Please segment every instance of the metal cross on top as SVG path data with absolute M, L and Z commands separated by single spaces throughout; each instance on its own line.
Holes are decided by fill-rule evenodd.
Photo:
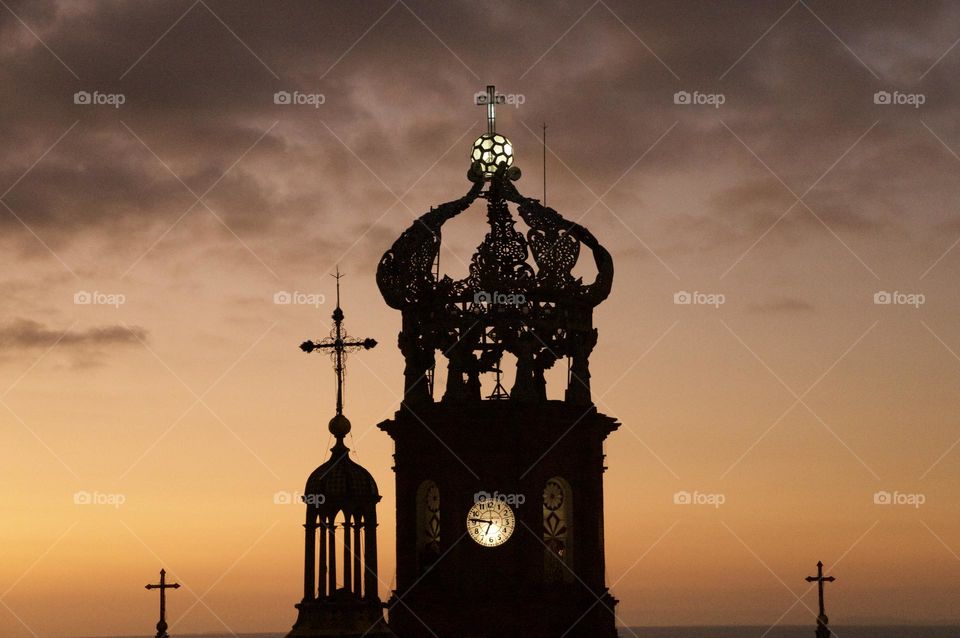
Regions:
M 495 105 L 498 101 L 504 103 L 505 97 L 497 94 L 494 85 L 487 85 L 485 94 L 479 92 L 476 96 L 476 105 L 486 106 L 487 114 L 488 134 L 495 134 Z
M 809 576 L 804 579 L 808 582 L 817 582 L 819 591 L 819 615 L 817 619 L 818 623 L 817 636 L 829 636 L 830 632 L 826 627 L 828 619 L 825 613 L 824 598 L 824 583 L 836 581 L 834 576 L 823 577 L 823 564 L 820 560 L 817 564 L 818 570 L 817 576 Z
M 177 583 L 166 583 L 165 576 L 165 569 L 160 569 L 160 580 L 159 584 L 148 584 L 144 587 L 148 590 L 155 589 L 160 589 L 160 614 L 159 621 L 156 626 L 157 630 L 156 638 L 169 638 L 167 631 L 168 627 L 165 618 L 165 593 L 166 589 L 177 589 L 181 585 Z
M 339 416 L 343 414 L 343 390 L 346 354 L 360 349 L 369 350 L 377 345 L 376 340 L 369 338 L 361 340 L 354 340 L 346 334 L 343 324 L 344 314 L 340 306 L 340 280 L 343 276 L 337 267 L 336 274 L 332 275 L 336 280 L 337 305 L 332 315 L 334 322 L 334 327 L 331 331 L 330 336 L 318 341 L 305 341 L 300 346 L 301 350 L 308 353 L 318 350 L 329 351 L 334 363 L 337 380 L 336 412 Z

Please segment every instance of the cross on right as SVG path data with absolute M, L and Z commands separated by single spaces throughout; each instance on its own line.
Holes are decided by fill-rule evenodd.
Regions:
M 817 576 L 809 576 L 804 579 L 808 582 L 817 582 L 819 591 L 819 615 L 817 619 L 817 637 L 829 637 L 830 633 L 826 626 L 828 622 L 828 618 L 825 613 L 824 600 L 824 583 L 836 581 L 834 576 L 823 576 L 823 562 L 819 560 L 817 564 L 818 570 Z

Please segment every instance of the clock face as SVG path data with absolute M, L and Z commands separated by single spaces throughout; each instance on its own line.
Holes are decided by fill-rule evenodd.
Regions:
M 493 547 L 501 545 L 509 539 L 515 529 L 515 519 L 513 511 L 507 503 L 497 499 L 488 498 L 475 504 L 468 513 L 466 522 L 468 534 L 477 543 L 486 547 Z

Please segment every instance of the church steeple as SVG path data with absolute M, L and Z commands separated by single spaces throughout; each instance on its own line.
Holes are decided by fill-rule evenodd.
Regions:
M 297 621 L 288 637 L 368 636 L 377 637 L 392 636 L 385 624 L 378 589 L 376 526 L 376 505 L 381 500 L 375 480 L 368 471 L 350 458 L 344 439 L 351 430 L 351 424 L 343 412 L 346 353 L 376 347 L 375 339 L 355 340 L 348 336 L 343 325 L 344 313 L 340 306 L 340 280 L 343 276 L 337 268 L 337 304 L 332 314 L 334 325 L 328 337 L 317 341 L 304 341 L 300 347 L 304 352 L 327 351 L 333 360 L 336 379 L 336 410 L 327 427 L 336 439 L 329 459 L 315 470 L 307 480 L 303 499 L 306 505 L 304 581 L 303 599 L 297 606 L 299 612 Z M 337 556 L 342 553 L 343 567 L 338 571 Z M 337 529 L 342 529 L 342 541 L 337 541 Z
M 589 358 L 598 338 L 592 312 L 610 293 L 614 275 L 611 255 L 588 229 L 518 191 L 521 170 L 514 163 L 513 146 L 495 122 L 495 105 L 505 101 L 492 85 L 475 100 L 487 108 L 487 130 L 476 139 L 470 151 L 469 188 L 463 196 L 431 208 L 403 232 L 381 259 L 376 280 L 386 303 L 403 313 L 398 344 L 405 361 L 403 402 L 393 418 L 379 424 L 395 441 L 397 577 L 390 608 L 390 628 L 403 638 L 486 635 L 490 630 L 482 621 L 495 613 L 494 632 L 501 638 L 548 636 L 574 638 L 616 638 L 615 599 L 605 584 L 603 532 L 604 439 L 620 426 L 616 419 L 599 413 L 591 400 Z M 446 222 L 478 211 L 483 200 L 489 230 L 480 241 L 465 277 L 458 279 L 442 274 L 437 266 Z M 433 395 L 433 371 L 446 358 L 446 389 L 438 401 Z M 567 376 L 563 388 L 554 374 L 550 389 L 545 371 L 566 359 Z M 583 256 L 596 275 L 581 277 L 576 267 Z M 509 392 L 503 385 L 503 375 L 513 379 Z

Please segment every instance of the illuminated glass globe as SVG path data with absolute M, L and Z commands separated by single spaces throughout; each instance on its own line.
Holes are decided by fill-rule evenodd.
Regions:
M 508 168 L 513 165 L 513 150 L 511 142 L 505 137 L 497 133 L 488 133 L 479 137 L 472 146 L 471 161 L 480 163 L 480 168 L 484 177 L 489 178 L 494 174 L 499 164 L 505 162 Z

